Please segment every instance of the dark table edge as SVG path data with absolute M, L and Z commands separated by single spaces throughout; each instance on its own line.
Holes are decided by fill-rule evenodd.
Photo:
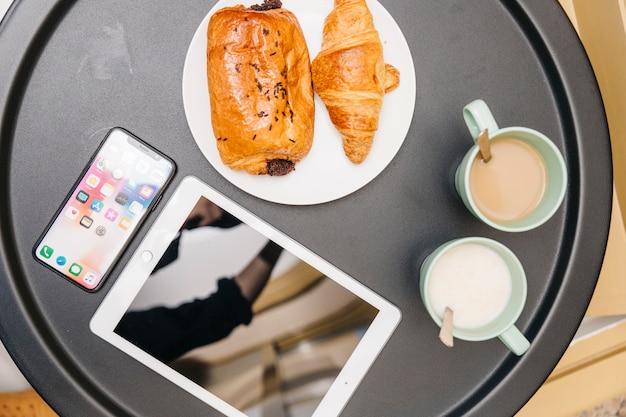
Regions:
M 31 293 L 27 283 L 8 279 L 8 275 L 23 276 L 22 266 L 15 262 L 9 263 L 8 259 L 19 259 L 12 238 L 11 204 L 6 198 L 0 201 L 0 230 L 2 230 L 0 245 L 0 302 L 3 306 L 3 316 L 0 322 L 0 336 L 10 355 L 29 382 L 59 415 L 70 415 L 79 409 L 81 415 L 105 415 L 116 416 L 131 415 L 130 411 L 121 409 L 115 399 L 106 397 L 79 368 L 67 352 L 54 343 L 55 337 Z M 73 5 L 75 0 L 56 1 L 52 0 L 16 0 L 8 10 L 0 25 L 0 55 L 8 59 L 0 59 L 0 73 L 5 74 L 0 80 L 0 108 L 6 109 L 0 116 L 0 139 L 13 137 L 13 121 L 20 106 L 21 95 L 19 89 L 27 84 L 40 52 L 62 18 Z M 4 167 L 8 175 L 0 175 L 0 187 L 7 191 L 10 186 L 10 167 Z M 12 326 L 18 326 L 25 331 L 15 339 L 6 327 L 10 322 Z M 0 152 L 7 154 L 11 152 L 12 141 L 0 140 Z M 34 357 L 39 358 L 36 365 L 29 361 Z M 67 393 L 62 398 L 58 396 L 58 392 Z M 10 19 L 11 31 L 6 30 Z M 19 55 L 14 51 L 23 51 Z
M 541 345 L 533 346 L 523 357 L 518 358 L 511 354 L 496 373 L 478 391 L 474 403 L 470 399 L 455 409 L 451 415 L 477 416 L 498 415 L 507 408 L 514 414 L 524 406 L 526 401 L 517 404 L 510 400 L 520 396 L 520 392 L 525 392 L 529 400 L 548 377 L 569 346 L 570 342 L 584 317 L 585 309 L 577 311 L 553 307 L 574 301 L 583 305 L 589 304 L 599 276 L 606 247 L 612 207 L 612 158 L 610 145 L 605 152 L 597 152 L 591 140 L 597 137 L 610 138 L 600 91 L 594 73 L 583 46 L 573 26 L 565 33 L 561 25 L 554 25 L 545 15 L 560 14 L 569 23 L 567 16 L 557 1 L 531 0 L 523 3 L 501 0 L 502 5 L 520 19 L 519 23 L 528 25 L 525 29 L 529 37 L 535 41 L 535 47 L 546 49 L 537 53 L 551 58 L 544 63 L 544 69 L 549 76 L 552 89 L 568 98 L 557 104 L 563 111 L 565 134 L 589 140 L 580 142 L 582 146 L 577 154 L 568 154 L 568 161 L 571 183 L 581 183 L 578 194 L 573 189 L 568 198 L 578 200 L 579 210 L 569 214 L 565 222 L 577 224 L 574 236 L 563 236 L 570 239 L 571 246 L 563 248 L 560 258 L 570 262 L 557 265 L 557 270 L 572 279 L 561 282 L 553 282 L 545 296 L 540 308 L 545 314 L 538 314 L 524 332 L 530 340 L 541 339 Z M 611 180 L 600 186 L 587 183 L 584 179 L 598 171 L 598 166 L 607 169 Z M 598 111 L 591 114 L 587 113 L 584 122 L 567 117 L 576 113 L 579 107 L 595 107 Z M 567 74 L 558 70 L 574 57 L 578 60 L 578 67 L 575 72 L 569 64 Z M 550 344 L 553 350 L 547 356 L 541 346 Z M 499 371 L 512 368 L 503 379 Z M 586 250 L 590 247 L 598 250 L 591 256 Z M 571 169 L 572 162 L 579 164 L 579 171 Z M 544 369 L 542 378 L 536 373 L 536 369 Z M 592 279 L 594 286 L 588 285 Z M 506 382 L 513 380 L 517 383 Z

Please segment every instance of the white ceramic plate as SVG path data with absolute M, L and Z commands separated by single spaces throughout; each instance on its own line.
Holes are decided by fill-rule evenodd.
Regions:
M 407 42 L 396 22 L 381 4 L 374 0 L 366 2 L 374 17 L 374 22 L 383 44 L 385 62 L 394 65 L 401 73 L 399 87 L 385 96 L 378 129 L 369 155 L 363 163 L 356 165 L 349 161 L 344 154 L 340 135 L 330 121 L 327 111 L 320 98 L 316 95 L 315 100 L 316 108 L 314 142 L 309 155 L 296 165 L 296 170 L 283 177 L 255 176 L 242 171 L 233 170 L 222 163 L 216 146 L 210 118 L 210 107 L 206 74 L 206 34 L 210 16 L 218 9 L 244 3 L 248 6 L 263 1 L 221 0 L 211 9 L 198 28 L 189 46 L 183 72 L 183 101 L 188 124 L 200 150 L 215 169 L 237 187 L 259 198 L 282 204 L 307 205 L 328 202 L 345 196 L 366 185 L 385 169 L 399 150 L 407 134 L 413 115 L 415 100 L 415 74 L 412 57 Z M 302 1 L 298 0 L 283 0 L 283 8 L 290 10 L 297 16 L 305 36 L 312 60 L 321 48 L 324 19 L 333 8 L 333 0 Z

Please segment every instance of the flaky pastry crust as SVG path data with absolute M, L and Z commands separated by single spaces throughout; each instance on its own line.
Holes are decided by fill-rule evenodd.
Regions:
M 400 74 L 395 67 L 384 63 L 382 43 L 374 26 L 373 18 L 364 0 L 335 0 L 334 8 L 325 20 L 321 50 L 312 63 L 312 76 L 315 90 L 323 101 L 328 111 L 332 122 L 341 134 L 345 154 L 353 163 L 361 163 L 369 154 L 378 125 L 384 94 L 398 87 Z

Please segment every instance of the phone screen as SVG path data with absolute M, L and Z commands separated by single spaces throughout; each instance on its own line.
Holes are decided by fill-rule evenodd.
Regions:
M 128 132 L 120 128 L 113 128 L 108 134 L 34 249 L 35 258 L 85 289 L 94 290 L 100 285 L 139 225 L 147 215 L 175 172 L 174 162 Z

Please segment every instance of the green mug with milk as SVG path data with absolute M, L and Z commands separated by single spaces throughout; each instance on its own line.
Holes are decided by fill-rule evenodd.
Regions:
M 510 232 L 521 232 L 533 229 L 543 224 L 553 216 L 563 201 L 567 187 L 568 179 L 566 167 L 562 154 L 550 139 L 538 131 L 524 127 L 510 127 L 500 128 L 486 103 L 482 100 L 475 100 L 464 107 L 463 114 L 465 122 L 474 141 L 485 131 L 488 135 L 492 157 L 487 163 L 482 156 L 479 146 L 475 143 L 466 154 L 456 171 L 455 184 L 457 191 L 465 205 L 473 215 L 485 223 L 499 230 Z
M 521 313 L 525 304 L 527 295 L 527 284 L 525 272 L 519 260 L 509 248 L 494 240 L 481 237 L 469 237 L 452 240 L 441 245 L 423 261 L 420 271 L 420 291 L 422 300 L 433 321 L 439 326 L 443 325 L 444 311 L 448 308 L 452 310 L 452 335 L 457 338 L 469 341 L 482 341 L 498 337 L 512 353 L 519 356 L 528 350 L 530 343 L 515 324 Z

